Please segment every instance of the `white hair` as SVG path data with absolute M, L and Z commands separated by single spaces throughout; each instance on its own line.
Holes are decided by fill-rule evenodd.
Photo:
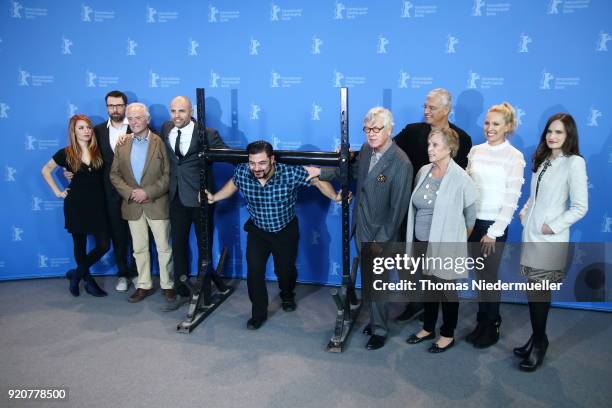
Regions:
M 443 88 L 436 88 L 432 90 L 427 94 L 427 97 L 438 97 L 440 100 L 443 106 L 451 110 L 452 106 L 452 97 L 449 91 Z
M 367 113 L 364 118 L 364 123 L 372 122 L 377 118 L 383 118 L 385 128 L 392 130 L 394 126 L 393 117 L 392 113 L 387 109 L 383 107 L 372 107 Z
M 138 102 L 133 102 L 128 105 L 126 109 L 126 111 L 127 113 L 130 109 L 139 108 L 143 109 L 147 117 L 147 119 L 150 119 L 150 114 L 148 109 L 147 106 L 142 103 Z

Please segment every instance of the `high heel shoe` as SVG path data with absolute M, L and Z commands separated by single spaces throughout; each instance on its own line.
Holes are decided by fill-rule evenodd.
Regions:
M 547 350 L 549 344 L 546 336 L 542 341 L 543 342 L 537 343 L 533 342 L 533 346 L 531 352 L 519 365 L 519 368 L 523 371 L 531 372 L 536 370 L 542 363 Z
M 67 280 L 68 278 L 70 282 L 69 285 L 69 290 L 72 295 L 72 296 L 77 297 L 80 295 L 79 284 L 81 278 L 78 273 L 76 269 L 70 269 L 66 274 Z
M 533 346 L 533 334 L 524 345 L 520 347 L 514 348 L 513 351 L 514 355 L 523 359 L 527 357 L 531 352 L 531 350 Z
M 95 297 L 102 297 L 107 296 L 107 292 L 100 288 L 94 278 L 90 275 L 86 275 L 84 279 L 85 283 L 85 291 L 89 294 Z

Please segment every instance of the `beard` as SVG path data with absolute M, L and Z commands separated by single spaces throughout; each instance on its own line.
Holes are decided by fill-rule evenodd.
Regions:
M 270 168 L 266 171 L 259 171 L 257 172 L 251 171 L 253 175 L 256 179 L 263 179 L 267 178 L 270 173 L 272 169 L 272 166 L 270 166 Z
M 109 115 L 112 121 L 115 122 L 121 122 L 124 120 L 125 116 L 125 114 L 118 114 L 117 113 Z

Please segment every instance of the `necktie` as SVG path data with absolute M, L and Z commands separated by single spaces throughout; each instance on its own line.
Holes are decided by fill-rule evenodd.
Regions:
M 174 149 L 176 155 L 179 159 L 183 158 L 183 156 L 180 150 L 180 143 L 181 131 L 182 130 L 178 129 Z
M 371 159 L 368 171 L 368 174 L 373 169 L 379 160 L 379 155 L 376 153 L 372 153 Z

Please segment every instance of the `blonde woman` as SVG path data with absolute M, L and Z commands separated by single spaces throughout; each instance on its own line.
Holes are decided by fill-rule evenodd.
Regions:
M 483 126 L 486 142 L 473 147 L 468 156 L 467 172 L 474 182 L 479 194 L 476 207 L 476 220 L 474 229 L 469 238 L 469 242 L 481 244 L 477 256 L 485 255 L 484 268 L 476 271 L 476 279 L 494 283 L 498 276 L 498 270 L 503 250 L 503 243 L 507 241 L 508 228 L 518 204 L 524 179 L 523 177 L 525 164 L 523 154 L 511 145 L 508 138 L 514 131 L 516 126 L 515 110 L 507 101 L 489 108 Z M 465 338 L 476 348 L 486 348 L 496 343 L 499 338 L 501 321 L 500 310 L 500 292 L 490 290 L 479 293 L 479 301 L 476 328 Z

